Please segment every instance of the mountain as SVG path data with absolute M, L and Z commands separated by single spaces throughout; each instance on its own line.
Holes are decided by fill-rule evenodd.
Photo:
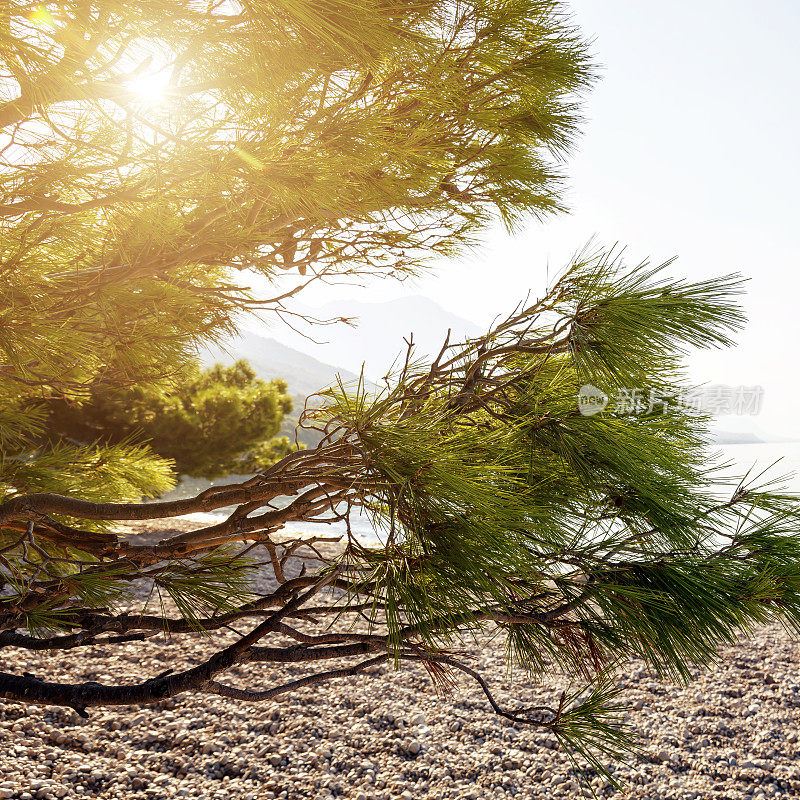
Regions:
M 750 432 L 734 431 L 714 430 L 713 435 L 712 444 L 751 444 L 764 443 L 765 440 L 755 434 Z
M 259 377 L 266 380 L 280 378 L 287 381 L 290 394 L 305 397 L 334 383 L 338 373 L 346 384 L 357 381 L 358 376 L 346 370 L 321 361 L 271 338 L 249 331 L 245 332 L 221 346 L 206 347 L 200 354 L 201 363 L 206 367 L 216 363 L 230 364 L 241 358 L 247 359 Z
M 240 358 L 248 359 L 259 378 L 267 380 L 279 378 L 287 381 L 289 392 L 294 401 L 294 412 L 285 421 L 282 433 L 293 437 L 297 417 L 302 411 L 308 396 L 333 384 L 338 374 L 345 384 L 355 384 L 363 368 L 370 389 L 387 372 L 394 360 L 405 356 L 405 339 L 413 333 L 416 358 L 437 354 L 450 329 L 452 342 L 477 335 L 480 331 L 474 323 L 448 312 L 432 300 L 419 296 L 411 296 L 385 302 L 371 303 L 347 300 L 330 302 L 316 308 L 295 303 L 293 310 L 302 315 L 321 320 L 355 317 L 353 326 L 342 323 L 327 325 L 307 325 L 298 332 L 286 325 L 271 327 L 258 319 L 247 321 L 240 335 L 221 346 L 208 346 L 199 355 L 204 367 L 217 363 L 230 364 Z M 302 433 L 300 440 L 311 446 L 315 437 Z
M 744 444 L 758 444 L 784 440 L 774 431 L 763 425 L 764 420 L 750 415 L 726 415 L 711 420 L 710 425 L 711 440 L 713 444 L 721 445 Z
M 377 382 L 384 376 L 394 361 L 405 357 L 406 345 L 404 341 L 413 332 L 416 356 L 420 358 L 437 354 L 450 328 L 452 342 L 480 334 L 480 329 L 474 323 L 450 313 L 435 302 L 422 296 L 409 296 L 389 301 L 373 303 L 353 301 L 333 301 L 317 307 L 295 305 L 294 309 L 316 319 L 354 318 L 353 326 L 342 323 L 322 326 L 305 326 L 299 334 L 287 326 L 268 328 L 262 323 L 255 323 L 257 327 L 251 329 L 264 335 L 273 336 L 288 347 L 331 364 L 340 364 L 352 373 L 359 374 L 363 366 L 365 375 Z M 306 333 L 316 341 L 310 340 L 301 334 Z

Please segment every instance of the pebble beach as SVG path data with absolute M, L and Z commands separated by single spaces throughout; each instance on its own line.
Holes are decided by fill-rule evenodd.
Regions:
M 767 626 L 721 652 L 718 664 L 700 670 L 687 686 L 661 680 L 639 662 L 628 663 L 617 679 L 642 746 L 641 755 L 613 768 L 622 792 L 596 773 L 584 786 L 551 734 L 497 717 L 476 685 L 460 680 L 453 691 L 442 697 L 420 664 L 376 667 L 371 674 L 309 687 L 268 703 L 250 704 L 205 694 L 183 695 L 146 708 L 124 707 L 90 709 L 90 719 L 81 719 L 72 709 L 28 707 L 0 701 L 0 799 L 103 798 L 207 798 L 217 800 L 391 800 L 421 798 L 472 800 L 599 797 L 656 800 L 800 798 L 800 643 L 778 626 Z M 231 633 L 216 636 L 160 637 L 110 648 L 92 647 L 54 653 L 0 650 L 0 670 L 71 681 L 129 682 L 198 663 L 236 635 Z M 530 684 L 522 673 L 509 674 L 503 648 L 487 634 L 464 651 L 470 665 L 485 674 L 499 701 L 507 707 L 553 701 L 559 686 Z M 255 689 L 306 675 L 303 665 L 250 664 L 227 672 L 226 682 Z M 146 536 L 148 531 L 131 529 L 131 536 Z

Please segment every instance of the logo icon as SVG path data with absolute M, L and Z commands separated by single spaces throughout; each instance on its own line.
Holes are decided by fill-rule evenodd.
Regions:
M 590 384 L 585 384 L 580 389 L 578 395 L 578 406 L 580 413 L 584 416 L 592 416 L 604 410 L 609 402 L 609 397 L 596 387 Z

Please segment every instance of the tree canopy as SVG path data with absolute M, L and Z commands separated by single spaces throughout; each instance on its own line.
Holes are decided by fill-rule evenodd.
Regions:
M 29 451 L 42 425 L 37 398 L 80 397 L 104 382 L 113 388 L 174 380 L 200 343 L 229 335 L 243 310 L 261 308 L 291 321 L 290 296 L 309 282 L 359 276 L 412 274 L 426 260 L 468 244 L 496 212 L 511 224 L 530 213 L 542 215 L 560 208 L 560 159 L 575 133 L 577 94 L 593 80 L 585 45 L 558 4 L 542 0 L 484 2 L 352 0 L 346 7 L 304 0 L 211 4 L 172 0 L 101 3 L 74 0 L 54 7 L 12 2 L 0 7 L 0 259 L 2 446 L 16 457 Z M 104 492 L 87 466 L 97 462 L 96 452 L 62 445 L 57 453 L 70 476 L 44 465 L 56 452 L 40 455 L 36 483 L 16 462 L 4 461 L 2 481 L 7 493 L 34 490 Z M 122 443 L 102 457 L 107 500 L 157 493 L 169 483 L 164 463 Z M 271 297 L 246 290 L 255 273 L 275 285 Z
M 58 400 L 48 403 L 47 434 L 61 441 L 115 444 L 130 442 L 146 443 L 157 456 L 173 461 L 177 474 L 212 479 L 233 473 L 248 474 L 264 469 L 289 452 L 292 447 L 287 436 L 277 437 L 284 415 L 292 411 L 292 399 L 286 394 L 287 384 L 283 380 L 260 381 L 246 361 L 240 360 L 230 367 L 217 365 L 203 371 L 195 363 L 186 368 L 173 388 L 148 384 L 113 390 L 106 383 L 91 387 L 88 399 L 81 403 Z

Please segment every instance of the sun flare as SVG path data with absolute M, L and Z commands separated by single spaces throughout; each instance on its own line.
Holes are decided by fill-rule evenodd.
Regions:
M 130 90 L 138 101 L 144 104 L 152 106 L 163 104 L 168 98 L 169 82 L 170 77 L 168 69 L 159 71 L 142 73 L 125 82 L 126 87 Z

